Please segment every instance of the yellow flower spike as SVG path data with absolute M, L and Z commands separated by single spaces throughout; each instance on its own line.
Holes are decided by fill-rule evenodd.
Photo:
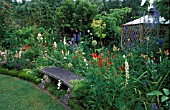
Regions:
M 146 37 L 146 40 L 149 41 L 151 39 L 148 37 Z
M 133 55 L 133 53 L 131 53 L 128 55 L 132 57 Z
M 161 47 L 160 49 L 159 47 L 159 52 L 156 53 L 162 53 Z
M 141 56 L 146 59 L 148 58 L 148 56 L 141 53 Z
M 113 47 L 113 51 L 119 51 L 119 48 L 114 45 Z

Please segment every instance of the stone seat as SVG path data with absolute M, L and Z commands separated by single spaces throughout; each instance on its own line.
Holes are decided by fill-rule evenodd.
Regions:
M 79 76 L 76 74 L 70 71 L 60 68 L 52 66 L 53 67 L 46 67 L 39 70 L 39 71 L 47 76 L 51 77 L 57 80 L 61 80 L 66 86 L 68 86 L 69 89 L 71 85 L 70 81 L 73 80 L 80 80 L 84 78 L 80 76 Z M 47 80 L 46 82 L 48 82 Z

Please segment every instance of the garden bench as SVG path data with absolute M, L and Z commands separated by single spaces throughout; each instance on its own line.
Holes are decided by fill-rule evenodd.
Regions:
M 52 66 L 53 67 L 46 67 L 39 70 L 40 72 L 44 74 L 46 78 L 45 79 L 46 81 L 44 82 L 50 82 L 50 78 L 48 77 L 51 77 L 57 80 L 61 80 L 63 83 L 64 84 L 65 84 L 69 89 L 71 85 L 70 81 L 73 80 L 80 80 L 84 78 L 80 76 L 79 76 L 72 72 L 64 69 Z
M 80 80 L 84 78 L 80 76 L 79 76 L 72 72 L 64 69 L 52 66 L 53 67 L 46 67 L 39 70 L 40 72 L 44 74 L 44 80 L 46 81 L 43 81 L 43 84 L 47 82 L 50 82 L 51 81 L 50 78 L 51 77 L 57 80 L 59 80 L 68 87 L 67 91 L 69 92 L 71 89 L 70 90 L 71 82 L 69 81 L 74 80 Z M 68 105 L 68 100 L 73 96 L 70 94 L 65 94 L 65 95 L 62 99 L 61 101 L 65 104 Z M 44 89 L 44 84 L 43 87 Z

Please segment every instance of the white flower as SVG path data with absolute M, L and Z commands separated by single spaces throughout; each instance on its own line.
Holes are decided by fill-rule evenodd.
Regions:
M 69 52 L 69 51 L 69 49 L 67 55 L 71 54 Z
M 92 33 L 89 34 L 92 35 Z
M 84 58 L 84 62 L 87 62 L 86 58 L 85 60 Z
M 95 40 L 93 40 L 92 43 L 93 46 L 96 46 L 97 45 L 97 41 Z
M 41 33 L 38 33 L 38 37 L 42 37 Z
M 88 63 L 86 63 L 86 66 L 88 66 Z
M 54 42 L 54 46 L 56 49 L 57 45 L 56 42 Z
M 124 60 L 126 57 L 124 54 L 123 56 Z
M 66 45 L 66 41 L 65 36 L 63 41 L 64 45 Z
M 88 34 L 90 31 L 91 30 L 87 30 Z
M 82 53 L 83 57 L 85 54 L 83 51 Z
M 57 83 L 58 88 L 56 89 L 60 89 L 61 83 L 62 85 L 61 80 L 58 80 L 58 85 Z
M 67 57 L 64 57 L 64 60 L 67 60 Z

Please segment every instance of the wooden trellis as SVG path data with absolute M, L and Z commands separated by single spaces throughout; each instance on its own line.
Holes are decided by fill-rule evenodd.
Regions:
M 143 40 L 147 37 L 151 37 L 160 36 L 158 37 L 163 38 L 165 34 L 166 30 L 168 30 L 170 25 L 169 26 L 169 21 L 165 23 L 162 21 L 158 23 L 153 24 L 153 19 L 151 18 L 148 19 L 149 16 L 147 14 L 145 17 L 137 19 L 133 21 L 122 25 L 121 42 L 122 49 L 126 49 L 127 47 L 135 42 L 135 43 L 137 42 L 142 43 Z M 163 20 L 162 16 L 161 19 L 162 20 Z M 147 19 L 144 19 L 145 18 Z

